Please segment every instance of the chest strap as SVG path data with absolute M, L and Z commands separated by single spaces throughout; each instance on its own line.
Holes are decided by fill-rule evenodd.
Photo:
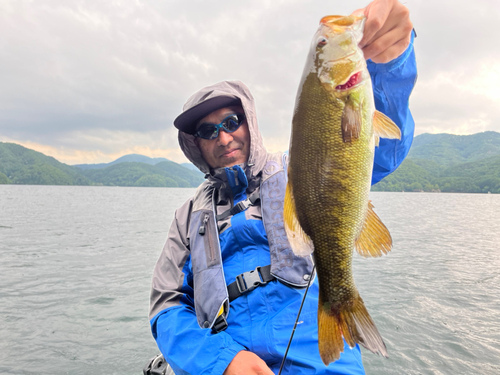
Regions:
M 243 273 L 237 276 L 236 279 L 233 283 L 229 284 L 227 288 L 230 302 L 241 296 L 241 295 L 253 290 L 259 286 L 264 285 L 276 278 L 271 274 L 271 264 L 263 267 L 258 267 L 254 270 Z
M 264 285 L 271 281 L 276 279 L 271 273 L 271 264 L 263 267 L 257 267 L 254 270 L 245 272 L 237 276 L 235 281 L 227 286 L 228 293 L 230 302 L 244 294 L 253 290 L 259 286 Z M 217 318 L 211 331 L 215 334 L 226 329 L 228 325 L 224 314 L 220 314 Z
M 258 189 L 256 192 L 255 192 L 251 195 L 246 200 L 238 202 L 235 206 L 228 210 L 227 210 L 219 215 L 217 215 L 217 221 L 219 221 L 224 219 L 230 216 L 233 216 L 240 212 L 244 211 L 249 207 L 254 205 L 260 198 L 260 193 Z

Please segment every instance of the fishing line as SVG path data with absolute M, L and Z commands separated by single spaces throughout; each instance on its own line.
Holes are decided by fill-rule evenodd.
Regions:
M 301 303 L 296 319 L 290 338 L 283 358 L 278 374 L 279 375 L 281 375 L 282 370 L 292 341 L 300 316 L 303 305 L 308 292 L 309 286 L 310 288 L 311 281 L 313 278 L 315 270 L 315 265 L 314 265 L 303 297 Z

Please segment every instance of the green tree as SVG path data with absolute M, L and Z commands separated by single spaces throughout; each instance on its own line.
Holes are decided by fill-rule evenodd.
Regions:
M 4 173 L 0 172 L 0 184 L 9 184 L 13 183 L 11 181 Z

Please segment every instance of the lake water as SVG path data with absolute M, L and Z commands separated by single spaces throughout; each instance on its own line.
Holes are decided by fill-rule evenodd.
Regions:
M 193 194 L 194 189 L 37 186 L 0 185 L 0 374 L 141 374 L 144 364 L 158 352 L 147 319 L 151 273 L 164 242 L 175 209 Z M 355 255 L 354 272 L 359 290 L 387 345 L 390 358 L 385 359 L 363 350 L 366 374 L 500 374 L 500 195 L 401 193 L 371 193 L 376 211 L 390 230 L 394 241 L 392 254 L 376 259 L 364 259 Z

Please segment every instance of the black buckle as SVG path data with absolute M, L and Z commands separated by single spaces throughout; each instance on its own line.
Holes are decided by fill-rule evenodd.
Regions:
M 245 201 L 239 201 L 231 210 L 232 214 L 234 215 L 241 212 L 245 211 L 250 205 L 249 202 Z
M 168 363 L 164 359 L 163 355 L 160 354 L 150 360 L 146 365 L 143 370 L 143 375 L 165 375 L 168 369 L 170 368 Z
M 212 328 L 212 332 L 216 334 L 224 330 L 228 327 L 228 324 L 224 314 L 222 314 L 218 316 Z
M 260 267 L 256 267 L 256 269 L 241 274 L 236 277 L 237 285 L 240 293 L 242 294 L 253 290 L 260 285 L 264 285 L 268 283 L 263 280 L 263 278 L 260 273 Z

